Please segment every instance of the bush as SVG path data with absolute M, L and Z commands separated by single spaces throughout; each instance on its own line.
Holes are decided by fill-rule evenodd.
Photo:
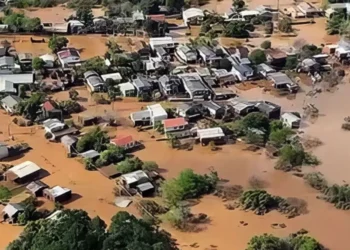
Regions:
M 259 49 L 256 49 L 250 53 L 249 57 L 250 61 L 256 65 L 258 65 L 262 63 L 265 63 L 267 59 L 266 58 L 265 52 L 263 50 Z
M 282 129 L 278 129 L 271 132 L 269 136 L 269 142 L 274 146 L 278 148 L 282 147 L 283 145 L 287 143 L 287 139 L 292 135 L 294 134 L 294 131 L 291 129 L 287 127 L 283 127 Z
M 241 124 L 244 129 L 248 130 L 249 128 L 252 129 L 256 129 L 260 130 L 264 132 L 268 132 L 270 127 L 270 123 L 268 118 L 262 113 L 258 112 L 254 112 L 249 114 L 243 118 Z
M 32 66 L 34 70 L 41 70 L 43 69 L 45 65 L 45 61 L 39 57 L 35 57 L 34 59 L 33 57 Z
M 119 171 L 123 174 L 124 174 L 136 171 L 141 169 L 143 164 L 143 163 L 139 158 L 135 157 L 133 158 L 127 158 L 127 159 L 123 161 L 118 163 L 116 166 L 118 170 Z
M 96 169 L 95 163 L 94 163 L 92 159 L 88 158 L 86 159 L 84 159 L 84 163 L 85 169 L 91 171 Z
M 325 189 L 328 185 L 327 181 L 326 180 L 323 176 L 322 173 L 318 172 L 314 172 L 310 173 L 306 173 L 308 174 L 304 175 L 304 179 L 306 182 L 308 184 L 315 189 L 321 191 Z
M 267 185 L 266 181 L 265 181 L 257 176 L 251 176 L 248 181 L 249 187 L 253 189 L 261 189 L 266 188 Z
M 142 169 L 148 171 L 157 171 L 159 168 L 158 164 L 156 162 L 152 161 L 145 161 L 147 162 L 143 162 Z
M 298 60 L 296 56 L 287 56 L 285 67 L 285 69 L 290 70 L 295 69 L 298 65 Z
M 67 47 L 68 42 L 69 42 L 67 38 L 62 36 L 56 36 L 55 34 L 51 37 L 50 38 L 48 44 L 48 46 L 54 54 L 55 53 L 56 53 L 62 49 L 62 48 Z
M 176 207 L 172 207 L 167 213 L 162 216 L 161 215 L 162 220 L 166 221 L 169 223 L 174 227 L 181 230 L 187 230 L 188 228 L 188 221 L 187 221 L 190 215 L 190 209 L 187 207 L 183 206 L 180 206 Z
M 124 148 L 111 144 L 110 143 L 107 147 L 107 149 L 102 152 L 100 156 L 101 162 L 103 165 L 107 165 L 111 164 L 116 163 L 124 159 L 126 153 Z
M 283 18 L 283 19 L 279 21 L 278 25 L 278 29 L 282 32 L 287 33 L 293 32 L 292 23 L 291 19 L 289 18 Z
M 106 144 L 110 143 L 109 142 L 109 138 L 106 132 L 102 131 L 100 127 L 96 127 L 92 129 L 79 140 L 77 144 L 77 151 L 81 153 L 93 149 L 99 152 L 104 151 L 102 150 L 106 149 Z
M 170 205 L 177 205 L 180 201 L 188 199 L 197 198 L 205 194 L 212 192 L 215 188 L 218 181 L 218 177 L 216 172 L 212 172 L 208 175 L 200 175 L 196 174 L 190 169 L 186 169 L 181 172 L 177 178 L 167 180 L 163 183 L 161 187 L 162 195 L 166 202 Z
M 335 184 L 323 190 L 324 195 L 322 198 L 327 201 L 334 204 L 335 207 L 339 209 L 346 210 L 350 210 L 350 187 L 347 185 L 339 185 Z
M 251 210 L 255 212 L 255 214 L 259 215 L 263 215 L 273 209 L 277 208 L 278 204 L 276 198 L 265 191 L 263 190 L 249 190 L 244 192 L 240 198 L 240 203 L 243 209 L 247 210 Z
M 12 195 L 10 191 L 7 187 L 3 186 L 0 186 L 0 201 L 4 200 L 8 200 L 10 199 Z
M 253 131 L 249 130 L 248 130 L 245 137 L 246 143 L 251 144 L 258 146 L 264 146 L 265 144 L 264 134 L 259 134 Z
M 262 42 L 260 46 L 262 49 L 267 49 L 271 48 L 271 41 L 265 40 L 267 41 Z

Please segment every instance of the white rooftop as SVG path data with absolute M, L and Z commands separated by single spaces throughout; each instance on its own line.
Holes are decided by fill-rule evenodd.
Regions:
M 243 10 L 245 11 L 241 11 L 240 14 L 242 17 L 247 16 L 255 15 L 259 15 L 259 11 L 253 10 Z
M 8 170 L 8 172 L 11 172 L 18 176 L 20 178 L 27 176 L 40 170 L 41 168 L 34 163 L 30 161 L 25 161 L 15 166 Z
M 151 112 L 151 116 L 167 116 L 167 113 L 162 106 L 158 103 L 156 104 L 155 104 L 147 106 L 147 109 Z
M 285 119 L 291 122 L 298 121 L 302 120 L 297 116 L 292 113 L 288 112 L 285 113 L 281 115 L 282 119 Z
M 138 170 L 136 171 L 122 175 L 122 177 L 126 182 L 128 184 L 135 183 L 139 181 L 139 180 L 143 178 L 147 178 L 148 180 L 148 178 L 147 174 L 143 171 L 142 170 Z
M 197 133 L 200 139 L 207 138 L 224 137 L 225 135 L 220 127 L 217 127 L 213 128 L 203 129 L 199 129 L 198 128 Z
M 105 82 L 107 79 L 120 80 L 118 81 L 122 80 L 122 78 L 120 74 L 121 73 L 116 72 L 118 73 L 113 73 L 101 75 L 102 78 Z
M 62 195 L 71 191 L 70 189 L 61 187 L 62 186 L 56 186 L 50 189 L 48 189 L 49 193 L 54 197 L 58 197 Z

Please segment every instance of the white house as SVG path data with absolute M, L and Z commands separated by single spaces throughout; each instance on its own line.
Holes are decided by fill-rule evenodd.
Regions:
M 155 48 L 160 47 L 171 49 L 173 49 L 175 48 L 175 44 L 172 37 L 158 37 L 154 38 L 150 38 L 149 40 L 150 48 L 151 46 L 152 50 L 155 50 Z
M 118 82 L 118 83 L 121 82 L 122 78 L 123 77 L 119 74 L 121 73 L 115 72 L 117 73 L 113 73 L 101 75 L 101 77 L 105 82 L 107 79 L 111 79 Z
M 155 104 L 147 106 L 147 108 L 150 113 L 151 120 L 151 124 L 154 126 L 156 122 L 160 122 L 168 118 L 168 114 L 167 113 L 162 106 L 158 103 L 156 104 Z
M 136 91 L 134 85 L 132 83 L 128 82 L 124 83 L 122 83 L 118 85 L 117 85 L 122 93 L 124 97 L 133 96 L 137 95 L 136 94 Z
M 102 78 L 94 71 L 88 71 L 84 73 L 84 77 L 87 85 L 89 86 L 89 90 L 92 92 L 99 92 L 102 88 L 104 86 L 104 82 Z
M 291 128 L 296 128 L 296 129 L 300 127 L 301 119 L 301 118 L 296 115 L 295 114 L 290 112 L 285 112 L 287 113 L 282 114 L 281 119 L 284 125 Z
M 204 11 L 198 8 L 190 8 L 184 11 L 183 12 L 183 16 L 184 24 L 186 25 L 190 24 L 195 25 L 199 25 L 202 23 L 204 16 Z
M 225 139 L 225 135 L 220 127 L 213 127 L 215 128 L 202 129 L 198 129 L 197 132 L 198 137 L 201 143 L 205 145 L 211 141 L 222 141 Z
M 163 120 L 164 130 L 165 133 L 168 138 L 169 135 L 173 135 L 177 137 L 177 138 L 181 138 L 186 137 L 191 135 L 191 132 L 188 126 L 188 122 L 182 117 L 178 117 L 180 118 L 175 118 Z

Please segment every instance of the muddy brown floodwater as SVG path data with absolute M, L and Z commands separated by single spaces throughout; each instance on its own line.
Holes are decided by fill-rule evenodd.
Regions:
M 253 153 L 244 150 L 244 145 L 224 145 L 221 151 L 213 153 L 206 147 L 197 146 L 191 151 L 179 151 L 170 149 L 166 142 L 158 142 L 151 138 L 153 131 L 139 132 L 125 124 L 110 133 L 119 135 L 132 134 L 135 139 L 143 141 L 146 148 L 134 154 L 144 160 L 154 160 L 159 164 L 165 177 L 170 178 L 176 176 L 182 169 L 191 168 L 200 173 L 207 173 L 212 166 L 218 172 L 221 178 L 227 179 L 230 183 L 247 186 L 247 180 L 253 175 L 259 176 L 269 183 L 267 190 L 273 194 L 280 195 L 284 197 L 298 197 L 307 201 L 309 213 L 293 219 L 287 219 L 278 213 L 272 212 L 264 216 L 257 216 L 250 212 L 234 211 L 227 210 L 221 200 L 212 196 L 205 196 L 200 203 L 193 207 L 193 211 L 209 214 L 211 220 L 206 229 L 197 233 L 183 233 L 175 230 L 166 225 L 161 225 L 166 229 L 178 240 L 181 249 L 189 249 L 189 245 L 197 242 L 200 249 L 205 249 L 215 244 L 221 250 L 244 249 L 249 239 L 256 234 L 267 233 L 272 233 L 279 236 L 285 236 L 302 228 L 309 230 L 310 234 L 332 250 L 346 250 L 350 228 L 350 212 L 336 210 L 332 205 L 316 199 L 317 192 L 305 185 L 302 180 L 290 174 L 274 170 L 272 161 L 268 159 L 260 152 Z M 42 180 L 50 185 L 60 185 L 73 189 L 74 199 L 65 206 L 69 208 L 80 208 L 86 210 L 90 216 L 98 215 L 108 223 L 113 215 L 120 210 L 111 204 L 114 198 L 112 192 L 114 185 L 113 181 L 107 179 L 97 172 L 87 172 L 77 160 L 66 158 L 64 148 L 58 143 L 47 142 L 44 138 L 42 129 L 38 129 L 34 135 L 25 134 L 28 128 L 18 128 L 12 125 L 11 130 L 15 135 L 15 140 L 28 142 L 33 149 L 22 158 L 12 162 L 17 163 L 27 160 L 32 160 L 51 174 Z M 294 102 L 262 93 L 262 89 L 253 89 L 242 94 L 242 95 L 273 100 L 284 105 L 285 109 L 300 109 L 303 102 L 303 92 Z M 131 112 L 139 109 L 146 104 L 136 102 L 131 99 L 127 99 L 122 102 L 115 102 L 114 109 L 119 117 L 126 117 Z M 331 110 L 342 107 L 341 101 L 345 102 L 346 94 L 341 89 L 333 94 L 324 93 L 314 100 L 322 103 L 329 99 L 339 104 L 322 104 Z M 5 246 L 21 232 L 21 227 L 0 224 L 0 235 L 7 235 L 0 238 L 0 246 Z M 87 101 L 81 103 L 88 109 L 84 113 L 103 113 L 112 110 L 111 105 L 99 106 L 93 106 L 86 90 L 79 89 L 80 96 L 86 97 Z M 0 131 L 4 133 L 1 139 L 7 139 L 7 125 L 11 118 L 1 112 L 0 117 Z M 312 132 L 317 133 L 318 122 L 322 125 L 328 124 L 326 118 L 328 113 L 314 124 L 304 128 Z M 334 129 L 343 135 L 342 140 L 345 144 L 347 134 L 340 130 L 340 125 L 334 120 L 327 129 Z M 336 148 L 330 149 L 326 144 L 318 149 L 317 156 L 322 156 L 322 148 L 327 151 L 327 157 L 336 152 Z M 283 229 L 271 229 L 271 223 L 284 223 L 287 227 Z M 53 99 L 68 99 L 68 92 L 62 92 L 55 95 Z M 340 164 L 335 168 L 340 172 L 347 173 L 346 164 Z M 135 206 L 125 209 L 132 213 L 137 214 Z M 323 164 L 319 168 L 326 168 L 327 161 L 322 157 Z M 239 221 L 244 221 L 249 224 L 244 227 L 240 225 Z M 340 118 L 343 114 L 339 113 L 336 117 Z M 334 172 L 330 169 L 324 172 Z

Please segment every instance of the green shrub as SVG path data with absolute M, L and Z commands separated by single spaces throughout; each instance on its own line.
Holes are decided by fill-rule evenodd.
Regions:
M 265 40 L 267 41 L 262 42 L 260 46 L 262 49 L 267 49 L 271 48 L 271 41 Z
M 12 195 L 10 191 L 7 187 L 3 186 L 0 185 L 0 201 L 5 200 L 6 200 L 10 199 Z
M 116 166 L 118 170 L 119 171 L 123 174 L 129 173 L 132 172 L 139 170 L 142 168 L 143 163 L 139 158 L 135 157 L 133 158 L 128 158 L 123 161 L 118 163 Z

